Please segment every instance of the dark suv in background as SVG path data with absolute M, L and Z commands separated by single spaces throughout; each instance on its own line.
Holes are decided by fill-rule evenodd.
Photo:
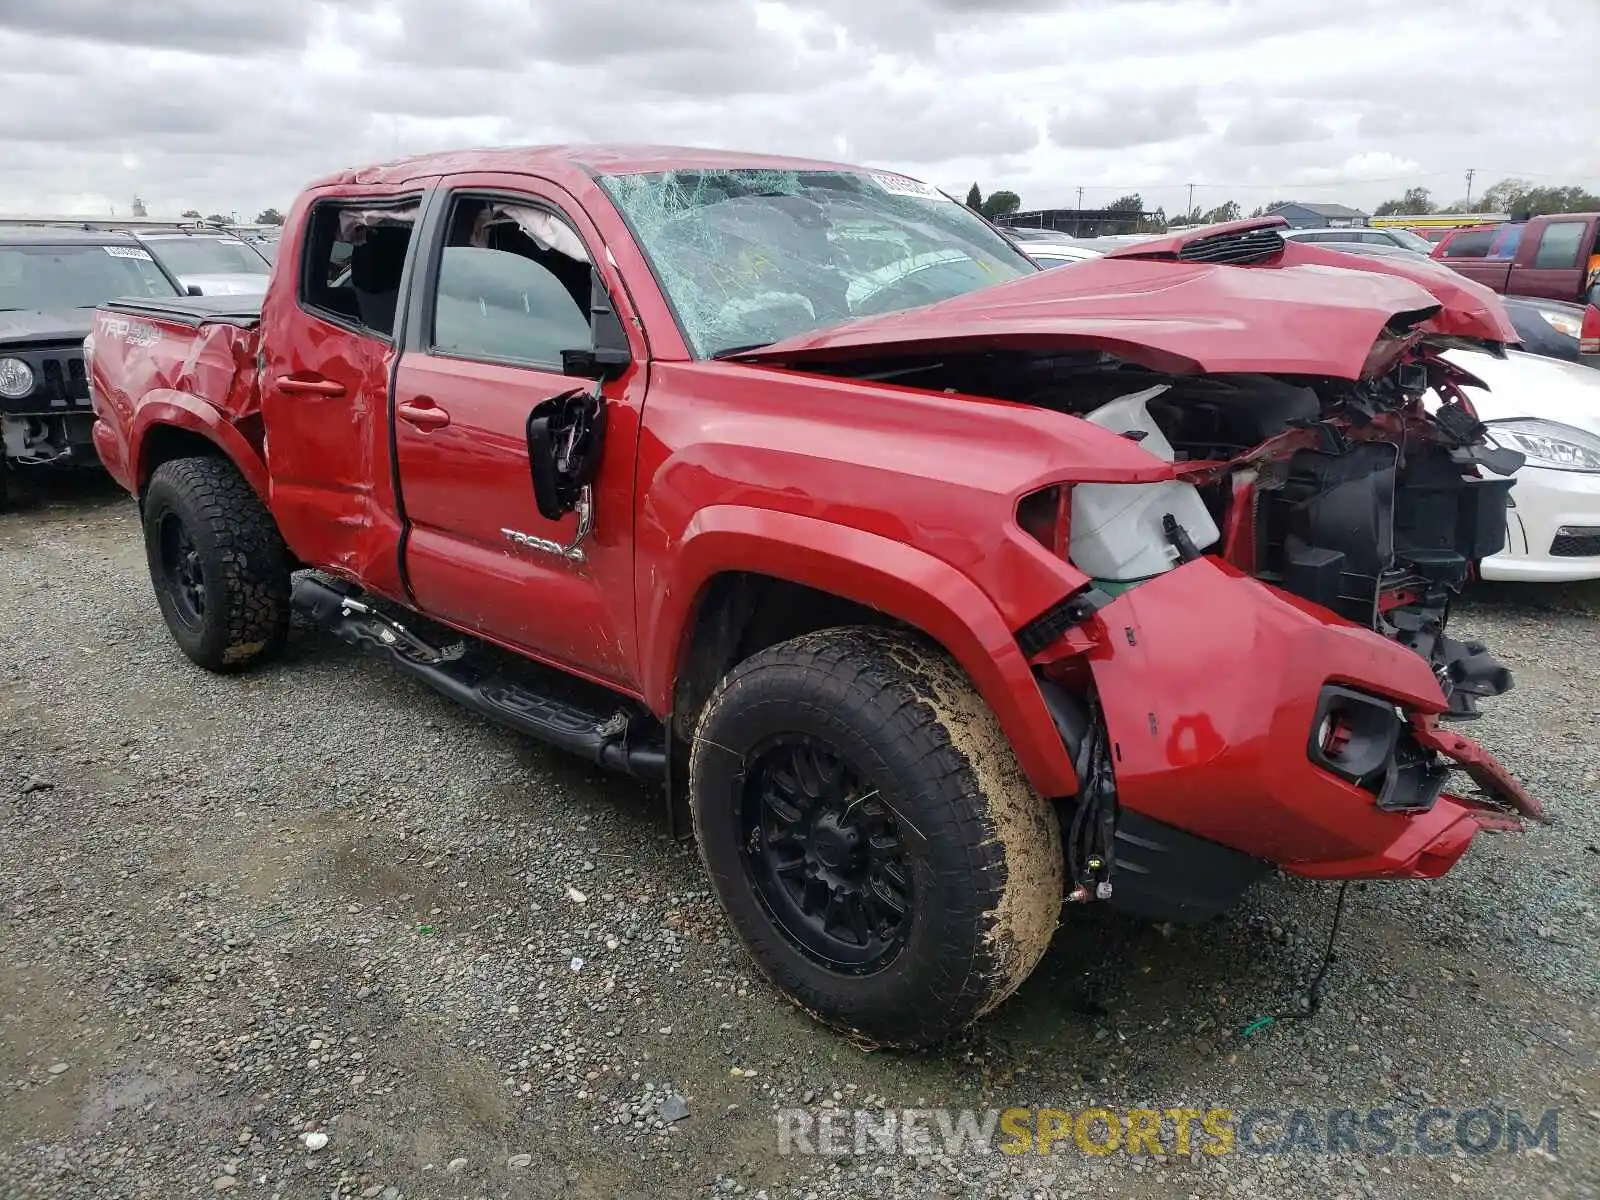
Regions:
M 0 504 L 5 501 L 9 476 L 29 469 L 98 463 L 90 435 L 93 423 L 82 343 L 92 328 L 96 306 L 117 297 L 164 298 L 183 293 L 177 282 L 130 233 L 25 226 L 0 229 L 0 448 Z

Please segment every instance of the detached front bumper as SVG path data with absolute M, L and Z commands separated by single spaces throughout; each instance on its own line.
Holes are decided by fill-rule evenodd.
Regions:
M 1202 557 L 1127 592 L 1098 611 L 1088 655 L 1109 737 L 1119 806 L 1153 821 L 1302 875 L 1323 878 L 1435 877 L 1451 868 L 1479 830 L 1520 828 L 1517 814 L 1538 819 L 1538 807 L 1480 745 L 1434 725 L 1448 703 L 1427 661 L 1411 649 L 1241 573 L 1216 559 Z M 1316 749 L 1327 719 L 1330 692 L 1370 701 L 1368 750 L 1375 746 L 1377 768 L 1354 780 L 1336 773 Z M 1447 766 L 1466 768 L 1492 799 L 1480 802 L 1441 791 Z M 1373 783 L 1386 772 L 1404 785 Z

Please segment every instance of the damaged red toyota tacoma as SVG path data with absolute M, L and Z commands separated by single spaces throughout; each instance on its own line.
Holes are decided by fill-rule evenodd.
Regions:
M 506 726 L 664 786 L 670 822 L 691 828 L 728 919 L 768 977 L 809 1014 L 881 1046 L 937 1042 L 995 1007 L 1029 975 L 1071 903 L 1106 902 L 1161 921 L 1206 919 L 1271 867 L 1321 879 L 1439 877 L 1481 830 L 1516 830 L 1539 807 L 1481 747 L 1450 728 L 1513 681 L 1484 645 L 1445 632 L 1453 596 L 1502 541 L 1515 454 L 1489 444 L 1442 347 L 1498 349 L 1516 336 L 1494 295 L 1470 281 L 1286 242 L 1274 217 L 1139 244 L 1067 270 L 1042 271 L 977 215 L 916 179 L 833 164 L 697 150 L 591 147 L 461 151 L 346 172 L 312 185 L 292 207 L 267 295 L 113 302 L 100 310 L 88 345 L 98 454 L 139 503 L 155 595 L 177 645 L 202 668 L 230 672 L 281 651 L 293 612 Z

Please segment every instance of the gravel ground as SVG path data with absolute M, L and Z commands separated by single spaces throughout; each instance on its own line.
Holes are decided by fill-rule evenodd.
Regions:
M 1600 1196 L 1600 743 L 1600 589 L 1503 587 L 1472 597 L 1457 625 L 1489 640 L 1519 680 L 1475 729 L 1544 800 L 1555 824 L 1520 837 L 1485 837 L 1444 881 L 1354 887 L 1321 1013 L 1242 1037 L 1247 1022 L 1286 1003 L 1319 961 L 1334 889 L 1272 878 L 1222 921 L 1168 932 L 1090 909 L 1072 915 L 1037 974 L 993 1019 L 935 1054 L 865 1053 L 813 1024 L 767 988 L 726 934 L 693 852 L 664 839 L 653 794 L 501 732 L 332 639 L 297 629 L 286 661 L 230 680 L 193 670 L 168 639 L 148 588 L 132 504 L 104 485 L 81 481 L 0 518 L 0 1197 L 439 1197 L 884 1196 L 1377 1197 Z M 1088 1156 L 1065 1143 L 1052 1155 L 781 1155 L 773 1116 L 776 1107 L 1124 1107 L 1427 1108 L 1559 1109 L 1558 1153 Z

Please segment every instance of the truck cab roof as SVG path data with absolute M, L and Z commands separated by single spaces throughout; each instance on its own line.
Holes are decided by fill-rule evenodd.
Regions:
M 396 185 L 428 177 L 476 172 L 540 173 L 557 177 L 635 174 L 698 169 L 766 169 L 866 173 L 861 166 L 823 160 L 668 145 L 630 144 L 553 144 L 515 147 L 489 147 L 432 153 L 333 173 L 312 183 L 311 189 L 343 185 Z

